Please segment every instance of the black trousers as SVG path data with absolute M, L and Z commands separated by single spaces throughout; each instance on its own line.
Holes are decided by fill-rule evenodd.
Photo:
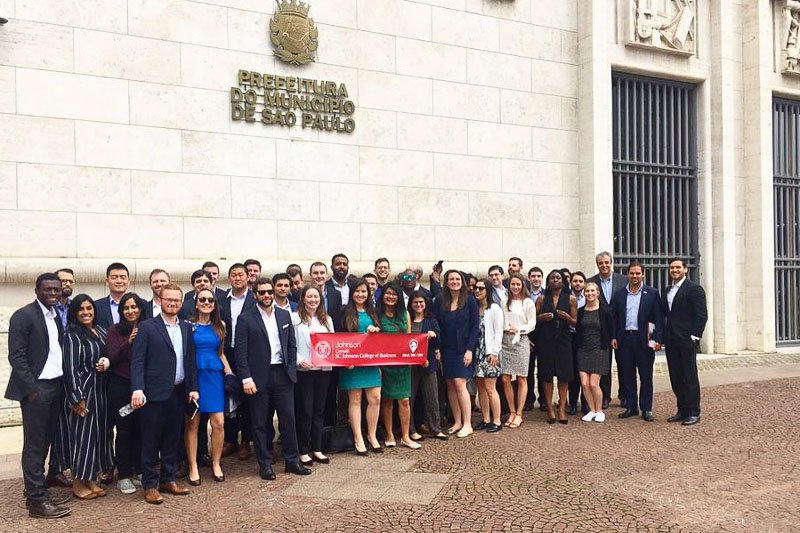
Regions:
M 528 386 L 528 390 L 526 400 L 526 404 L 533 405 L 537 399 L 536 393 L 538 392 L 538 396 L 540 405 L 544 405 L 544 384 L 542 380 L 538 379 L 534 371 L 537 359 L 535 348 L 531 348 L 529 363 Z
M 684 416 L 700 416 L 700 387 L 696 363 L 697 345 L 690 339 L 680 339 L 671 335 L 667 340 L 666 355 L 671 385 L 677 401 L 677 410 Z
M 116 436 L 114 442 L 114 456 L 119 478 L 130 478 L 135 474 L 141 472 L 141 442 L 140 425 L 141 409 L 137 409 L 125 417 L 121 417 L 118 412 L 120 408 L 130 403 L 131 397 L 130 380 L 112 373 L 108 390 L 108 407 L 114 424 L 116 428 Z
M 249 443 L 253 441 L 251 421 L 250 403 L 251 397 L 245 394 L 241 394 L 240 403 L 235 412 L 235 416 L 225 417 L 224 424 L 224 439 L 225 443 L 233 443 L 235 444 L 239 442 L 239 433 L 241 430 L 241 443 Z M 226 358 L 231 366 L 232 371 L 236 374 L 235 359 L 233 349 L 225 351 Z M 201 426 L 206 429 L 207 425 L 201 420 Z M 203 453 L 198 444 L 198 455 Z M 207 454 L 207 443 L 205 446 Z
M 320 370 L 297 371 L 297 382 L 294 388 L 295 412 L 295 417 L 298 451 L 299 455 L 306 455 L 313 451 L 322 452 L 322 430 L 332 372 Z
M 143 489 L 156 488 L 158 484 L 174 481 L 179 454 L 179 445 L 183 429 L 184 409 L 186 401 L 184 384 L 182 384 L 174 387 L 171 396 L 163 401 L 148 401 L 141 409 L 141 422 L 142 428 L 141 451 L 142 483 Z M 160 471 L 155 468 L 159 460 L 159 455 L 161 460 Z
M 265 388 L 260 390 L 254 395 L 250 397 L 250 409 L 252 425 L 253 442 L 259 466 L 263 468 L 274 463 L 273 444 L 275 433 L 273 425 L 273 418 L 276 411 L 278 418 L 282 447 L 282 452 L 285 463 L 299 463 L 297 436 L 295 421 L 294 384 L 290 379 L 282 364 L 271 365 Z
M 582 392 L 582 386 L 580 378 L 578 361 L 577 358 L 578 347 L 573 338 L 572 353 L 574 374 L 573 379 L 568 386 L 568 405 L 577 406 L 578 399 L 580 396 L 582 407 L 586 412 L 587 406 L 586 400 Z
M 46 380 L 37 380 L 36 385 L 38 392 L 33 400 L 23 399 L 21 403 L 24 442 L 21 459 L 24 484 L 29 501 L 36 502 L 47 500 L 47 488 L 44 471 L 45 459 L 59 424 L 59 418 L 64 405 L 64 392 L 61 378 Z
M 638 332 L 631 334 L 625 333 L 620 343 L 620 378 L 622 395 L 626 400 L 628 409 L 637 409 L 637 397 L 639 408 L 643 411 L 651 411 L 653 399 L 653 368 L 655 356 L 653 349 L 644 347 Z M 639 391 L 637 396 L 636 377 L 638 371 L 640 382 Z

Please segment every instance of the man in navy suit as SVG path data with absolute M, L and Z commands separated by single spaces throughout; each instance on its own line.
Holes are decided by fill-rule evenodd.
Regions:
M 682 422 L 682 425 L 694 425 L 700 421 L 700 387 L 696 363 L 696 354 L 708 317 L 705 293 L 702 287 L 688 279 L 686 262 L 678 257 L 669 261 L 669 275 L 673 283 L 666 288 L 663 296 L 662 307 L 666 320 L 665 333 L 666 355 L 672 389 L 677 399 L 677 413 L 669 418 L 668 422 Z
M 129 270 L 123 263 L 116 262 L 110 264 L 106 270 L 106 280 L 109 290 L 109 296 L 98 299 L 94 301 L 95 309 L 95 325 L 101 326 L 106 330 L 112 325 L 118 323 L 120 319 L 119 308 L 119 301 L 124 294 L 128 291 L 129 283 Z
M 276 477 L 271 465 L 274 463 L 273 450 L 274 430 L 272 421 L 276 410 L 282 441 L 282 453 L 285 464 L 285 471 L 303 475 L 310 474 L 311 470 L 300 463 L 295 424 L 294 397 L 294 385 L 297 381 L 296 370 L 296 343 L 290 313 L 274 306 L 274 289 L 271 281 L 260 277 L 254 284 L 257 306 L 240 314 L 235 331 L 235 353 L 239 378 L 242 379 L 243 390 L 251 399 L 250 406 L 254 442 L 261 478 L 272 481 Z
M 588 279 L 587 282 L 593 282 L 597 284 L 600 289 L 600 302 L 601 306 L 606 306 L 611 305 L 614 295 L 626 287 L 627 281 L 626 277 L 613 271 L 613 259 L 611 254 L 606 251 L 596 254 L 596 262 L 598 274 Z M 610 402 L 611 396 L 611 372 L 610 372 L 612 356 L 615 351 L 609 347 L 608 354 L 609 373 L 601 377 L 600 387 L 603 393 L 603 409 L 607 408 Z M 627 407 L 621 392 L 621 382 L 618 386 L 618 396 L 623 407 Z M 617 362 L 618 376 L 620 373 L 620 365 L 617 352 Z
M 175 495 L 185 495 L 189 493 L 189 489 L 174 482 L 179 454 L 178 449 L 183 426 L 184 408 L 189 400 L 199 400 L 195 362 L 195 353 L 191 324 L 177 318 L 182 299 L 182 290 L 176 284 L 166 284 L 161 291 L 161 316 L 141 322 L 133 346 L 131 365 L 131 403 L 134 408 L 142 408 L 141 424 L 143 428 L 141 448 L 142 485 L 145 490 L 145 500 L 149 503 L 160 504 L 163 500 L 159 490 Z M 160 456 L 160 472 L 155 469 Z
M 660 350 L 663 330 L 663 315 L 658 291 L 644 283 L 643 265 L 635 260 L 628 265 L 628 285 L 614 295 L 611 304 L 614 321 L 615 335 L 611 342 L 613 348 L 619 350 L 620 368 L 620 378 L 622 393 L 626 401 L 627 409 L 618 417 L 626 418 L 638 415 L 637 403 L 636 374 L 638 370 L 640 382 L 638 404 L 646 421 L 653 421 L 652 405 L 653 397 L 653 368 L 656 351 Z

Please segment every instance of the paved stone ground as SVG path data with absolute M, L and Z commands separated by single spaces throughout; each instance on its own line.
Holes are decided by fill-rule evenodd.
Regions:
M 661 532 L 800 532 L 798 461 L 800 427 L 792 415 L 800 411 L 800 383 L 796 378 L 704 388 L 702 423 L 690 429 L 666 423 L 674 401 L 669 392 L 656 394 L 656 423 L 615 418 L 620 408 L 613 406 L 606 424 L 584 423 L 572 416 L 568 426 L 546 424 L 542 412 L 527 413 L 522 428 L 445 442 L 426 440 L 421 451 L 397 449 L 363 459 L 350 454 L 333 455 L 331 465 L 314 466 L 315 474 L 302 478 L 278 472 L 278 481 L 264 483 L 256 475 L 254 463 L 225 459 L 227 482 L 215 484 L 206 469 L 203 484 L 187 497 L 170 497 L 159 507 L 144 504 L 141 494 L 126 497 L 111 489 L 108 497 L 89 502 L 72 502 L 73 516 L 56 522 L 27 519 L 19 479 L 0 481 L 0 531 L 171 531 L 278 531 L 282 532 L 337 531 L 422 531 Z

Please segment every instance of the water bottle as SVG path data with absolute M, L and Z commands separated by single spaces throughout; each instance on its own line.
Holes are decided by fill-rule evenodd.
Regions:
M 118 412 L 121 417 L 125 417 L 132 413 L 135 409 L 132 405 L 131 403 L 130 403 L 120 408 Z M 146 402 L 146 398 L 143 398 L 142 404 L 143 406 Z

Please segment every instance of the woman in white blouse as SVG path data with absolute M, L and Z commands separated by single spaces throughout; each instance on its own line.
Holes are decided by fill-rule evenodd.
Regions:
M 503 361 L 502 381 L 504 393 L 510 413 L 505 425 L 510 428 L 518 428 L 522 422 L 522 411 L 527 396 L 530 349 L 527 334 L 534 330 L 536 323 L 536 311 L 534 302 L 530 297 L 521 274 L 515 273 L 508 278 L 508 297 L 502 304 L 505 326 L 502 343 Z M 517 380 L 516 399 L 511 382 L 513 378 L 523 378 Z
M 307 284 L 301 290 L 297 310 L 291 313 L 297 347 L 297 382 L 295 388 L 295 412 L 297 437 L 301 463 L 308 465 L 315 461 L 326 465 L 330 460 L 321 452 L 323 418 L 331 374 L 331 367 L 316 367 L 311 358 L 311 333 L 326 333 L 334 331 L 332 319 L 327 315 L 321 301 L 320 290 L 315 285 Z
M 501 351 L 503 334 L 503 313 L 500 306 L 494 303 L 488 291 L 493 287 L 487 279 L 481 279 L 476 282 L 474 289 L 474 295 L 478 303 L 480 321 L 478 339 L 475 351 L 475 364 L 474 377 L 478 386 L 478 391 L 482 420 L 474 429 L 479 430 L 485 429 L 489 434 L 502 430 L 500 398 L 496 386 L 496 379 L 502 375 Z

